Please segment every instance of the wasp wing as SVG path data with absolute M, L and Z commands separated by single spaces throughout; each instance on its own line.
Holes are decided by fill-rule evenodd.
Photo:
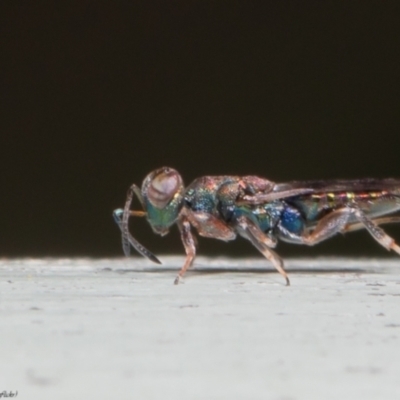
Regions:
M 365 178 L 367 179 L 349 180 L 333 180 L 295 181 L 275 184 L 273 190 L 267 193 L 260 193 L 253 195 L 244 195 L 237 203 L 244 204 L 250 204 L 255 205 L 278 200 L 293 198 L 310 194 L 318 194 L 344 192 L 358 193 L 362 192 L 366 193 L 371 192 L 381 192 L 385 191 L 389 195 L 400 197 L 400 179 L 381 179 Z
M 273 201 L 301 195 L 312 193 L 314 190 L 311 188 L 301 188 L 289 189 L 284 190 L 276 191 L 275 190 L 268 193 L 261 193 L 254 195 L 247 195 L 243 196 L 239 201 L 238 199 L 238 204 L 251 204 L 255 205 Z
M 331 193 L 340 192 L 359 192 L 386 191 L 391 194 L 396 195 L 400 195 L 400 179 L 396 179 L 390 178 L 386 179 L 364 178 L 366 179 L 342 180 L 322 180 L 300 181 L 295 181 L 284 183 L 279 183 L 275 185 L 274 192 L 283 192 L 289 190 L 305 188 L 312 189 L 312 192 L 316 193 L 333 192 Z

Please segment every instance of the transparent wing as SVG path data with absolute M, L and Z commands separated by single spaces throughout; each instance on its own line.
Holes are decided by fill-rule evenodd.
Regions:
M 260 204 L 290 197 L 307 194 L 314 192 L 314 189 L 305 187 L 303 188 L 299 188 L 291 189 L 287 188 L 286 190 L 274 190 L 268 193 L 262 193 L 254 195 L 246 195 L 238 201 L 238 204 Z
M 344 180 L 325 180 L 303 181 L 295 181 L 284 183 L 279 183 L 275 185 L 274 192 L 282 192 L 295 189 L 307 188 L 312 189 L 313 192 L 357 192 L 380 191 L 384 190 L 394 194 L 400 194 L 400 179 L 391 179 L 393 178 L 384 179 L 364 178 L 366 179 Z

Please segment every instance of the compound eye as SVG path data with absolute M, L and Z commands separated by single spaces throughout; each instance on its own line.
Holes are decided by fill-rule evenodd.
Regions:
M 182 181 L 180 176 L 178 172 L 170 168 L 165 168 L 153 177 L 150 182 L 147 191 L 147 196 L 150 203 L 156 207 L 161 209 L 165 207 L 171 200 L 180 189 L 182 185 Z

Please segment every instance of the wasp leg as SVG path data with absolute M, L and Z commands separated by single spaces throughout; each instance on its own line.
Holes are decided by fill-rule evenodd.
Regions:
M 377 225 L 380 225 L 390 223 L 400 223 L 400 216 L 394 216 L 390 217 L 387 217 L 375 218 L 371 220 Z M 354 231 L 362 229 L 366 228 L 365 227 L 363 223 L 351 223 L 347 225 L 346 225 L 342 231 L 343 232 L 347 232 Z
M 179 284 L 182 280 L 183 275 L 184 275 L 188 268 L 192 265 L 196 255 L 196 242 L 194 237 L 191 231 L 191 226 L 188 220 L 184 219 L 178 221 L 178 225 L 181 235 L 181 239 L 185 249 L 186 255 L 185 263 L 179 272 L 174 282 L 175 285 Z
M 287 286 L 290 286 L 290 281 L 287 274 L 285 270 L 283 261 L 278 254 L 273 251 L 270 247 L 275 247 L 276 242 L 269 238 L 251 221 L 245 217 L 238 218 L 238 223 L 239 233 L 244 237 L 248 239 L 274 266 L 281 275 L 285 278 Z
M 301 242 L 311 246 L 331 237 L 337 233 L 341 232 L 345 232 L 349 225 L 348 222 L 353 216 L 370 233 L 375 240 L 388 250 L 393 250 L 400 254 L 400 248 L 390 236 L 385 233 L 383 229 L 379 227 L 376 223 L 357 207 L 346 207 L 332 212 L 321 219 L 314 230 L 307 236 L 300 238 Z
M 185 248 L 186 255 L 186 259 L 184 264 L 177 276 L 174 283 L 177 284 L 181 281 L 183 276 L 186 271 L 193 263 L 196 253 L 196 238 L 191 231 L 191 225 L 195 228 L 201 236 L 227 241 L 235 239 L 236 235 L 233 229 L 211 214 L 200 212 L 194 212 L 183 209 L 178 223 L 178 227 L 181 233 L 181 239 Z
M 185 215 L 192 226 L 197 230 L 199 235 L 205 237 L 228 241 L 236 239 L 236 235 L 232 228 L 219 219 L 213 215 L 208 213 L 202 212 L 196 212 L 186 211 L 184 215 Z
M 355 208 L 345 207 L 334 211 L 328 214 L 321 219 L 311 233 L 309 233 L 303 236 L 294 235 L 290 233 L 284 232 L 289 236 L 295 241 L 299 243 L 308 245 L 312 246 L 321 242 L 333 236 L 338 233 L 343 231 L 350 219 L 354 216 Z
M 365 213 L 356 208 L 355 213 L 356 218 L 362 223 L 375 240 L 388 250 L 392 250 L 399 254 L 400 254 L 400 247 L 396 244 L 394 239 L 389 236 L 384 230 L 377 225 L 374 221 L 367 217 Z

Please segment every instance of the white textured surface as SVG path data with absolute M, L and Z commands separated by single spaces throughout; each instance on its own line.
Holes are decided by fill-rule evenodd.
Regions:
M 400 399 L 400 260 L 356 260 L 334 259 L 288 260 L 287 267 L 293 286 L 285 288 L 283 279 L 263 260 L 198 259 L 193 272 L 188 273 L 184 284 L 175 287 L 172 282 L 184 257 L 160 257 L 166 264 L 155 268 L 143 259 L 87 260 L 0 260 L 0 390 L 18 390 L 18 399 L 226 399 L 322 400 L 335 399 Z

